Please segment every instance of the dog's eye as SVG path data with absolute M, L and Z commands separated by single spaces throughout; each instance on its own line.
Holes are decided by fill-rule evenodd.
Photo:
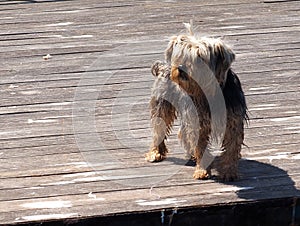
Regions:
M 178 68 L 179 73 L 179 77 L 183 80 L 188 80 L 189 77 L 187 73 L 187 68 L 183 65 L 179 65 Z

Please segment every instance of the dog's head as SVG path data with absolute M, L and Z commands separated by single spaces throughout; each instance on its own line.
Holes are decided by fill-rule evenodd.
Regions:
M 152 64 L 151 71 L 154 77 L 160 78 L 164 78 L 169 79 L 176 83 L 182 88 L 190 95 L 200 95 L 196 92 L 199 91 L 199 87 L 196 81 L 189 75 L 187 67 L 184 65 L 180 65 L 171 67 L 170 64 L 161 62 L 162 61 L 157 61 Z
M 172 66 L 171 75 L 172 80 L 180 85 L 187 83 L 191 78 L 198 82 L 201 81 L 202 85 L 206 86 L 207 79 L 202 80 L 203 73 L 210 73 L 216 78 L 221 87 L 225 86 L 228 71 L 232 63 L 235 59 L 235 55 L 229 46 L 227 46 L 221 39 L 207 38 L 201 38 L 197 39 L 193 34 L 190 27 L 189 28 L 191 35 L 180 35 L 172 37 L 166 50 L 165 51 L 165 59 Z
M 193 77 L 189 74 L 191 74 L 186 66 L 187 65 L 175 65 L 177 66 L 172 66 L 171 69 L 170 79 L 176 83 L 187 92 L 187 94 L 194 96 L 196 96 L 200 95 L 201 89 L 200 91 L 198 83 L 193 79 Z

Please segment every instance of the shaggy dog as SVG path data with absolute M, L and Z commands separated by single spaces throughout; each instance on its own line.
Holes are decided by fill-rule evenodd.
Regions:
M 151 118 L 153 130 L 153 141 L 150 150 L 146 155 L 146 160 L 150 162 L 158 162 L 164 160 L 168 151 L 164 141 L 169 134 L 175 119 L 180 118 L 180 129 L 178 136 L 186 150 L 196 160 L 196 167 L 193 177 L 197 179 L 206 179 L 210 177 L 212 167 L 217 168 L 219 179 L 225 181 L 231 181 L 238 178 L 238 161 L 241 156 L 240 153 L 244 138 L 244 124 L 248 118 L 245 98 L 238 76 L 231 70 L 231 64 L 235 59 L 235 55 L 229 46 L 219 39 L 209 38 L 197 38 L 194 34 L 190 24 L 186 24 L 189 33 L 172 37 L 165 52 L 165 63 L 155 62 L 152 66 L 152 73 L 155 77 L 150 104 L 151 110 Z M 213 142 L 219 144 L 220 154 L 215 160 L 211 153 L 210 147 Z

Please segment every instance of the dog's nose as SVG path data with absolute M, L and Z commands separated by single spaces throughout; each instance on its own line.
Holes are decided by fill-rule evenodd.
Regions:
M 179 71 L 182 72 L 187 73 L 187 67 L 184 65 L 179 65 L 178 68 Z

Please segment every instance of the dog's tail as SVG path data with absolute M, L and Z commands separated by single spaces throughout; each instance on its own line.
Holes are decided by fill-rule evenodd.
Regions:
M 169 78 L 170 76 L 170 66 L 167 64 L 160 61 L 156 61 L 152 64 L 151 69 L 152 75 L 155 77 L 162 77 Z
M 186 28 L 188 32 L 191 36 L 194 36 L 193 24 L 193 20 L 191 19 L 189 23 L 183 23 Z

